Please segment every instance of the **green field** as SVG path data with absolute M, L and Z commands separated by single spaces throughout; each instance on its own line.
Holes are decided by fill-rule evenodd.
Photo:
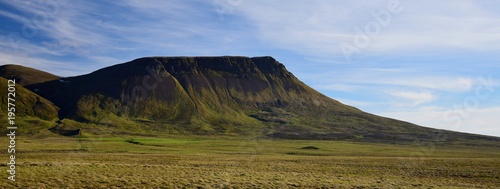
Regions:
M 279 140 L 229 137 L 173 136 L 165 136 L 160 138 L 120 137 L 74 138 L 67 137 L 34 139 L 25 139 L 21 137 L 17 142 L 17 174 L 15 182 L 7 180 L 7 167 L 2 163 L 0 188 L 181 188 L 409 188 L 495 188 L 500 186 L 500 149 L 495 147 L 453 145 L 445 145 L 438 143 L 390 144 L 358 143 L 342 141 Z M 9 157 L 3 149 L 0 155 L 5 163 Z M 6 138 L 2 136 L 1 144 L 8 144 Z M 318 149 L 301 149 L 312 145 Z

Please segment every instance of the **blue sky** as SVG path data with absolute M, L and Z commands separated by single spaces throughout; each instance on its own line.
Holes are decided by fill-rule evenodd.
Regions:
M 475 1 L 471 0 L 451 1 L 372 0 L 368 1 L 304 0 L 199 0 L 120 0 L 103 2 L 91 1 L 52 0 L 42 1 L 2 1 L 0 3 L 0 64 L 18 64 L 43 70 L 62 76 L 71 76 L 85 74 L 100 68 L 146 56 L 182 56 L 217 55 L 272 56 L 281 62 L 302 81 L 330 97 L 372 113 L 413 122 L 424 126 L 466 132 L 500 136 L 500 2 L 491 0 Z

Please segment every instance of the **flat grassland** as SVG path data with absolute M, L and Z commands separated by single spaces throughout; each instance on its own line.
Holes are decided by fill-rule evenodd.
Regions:
M 444 145 L 437 143 L 387 144 L 334 141 L 279 140 L 229 137 L 194 137 L 166 136 L 161 138 L 137 137 L 110 137 L 80 138 L 60 137 L 37 139 L 18 139 L 16 149 L 17 173 L 15 182 L 9 181 L 6 164 L 1 164 L 1 177 L 0 188 L 493 188 L 500 187 L 500 149 L 496 147 L 453 145 Z M 5 163 L 8 159 L 8 155 L 3 149 L 0 155 Z M 4 136 L 0 144 L 9 144 Z

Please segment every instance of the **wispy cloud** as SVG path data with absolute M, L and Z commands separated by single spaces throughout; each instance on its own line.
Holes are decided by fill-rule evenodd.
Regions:
M 337 98 L 336 100 L 340 101 L 341 103 L 357 107 L 366 107 L 370 106 L 381 105 L 376 103 L 363 101 L 353 100 L 342 98 Z
M 10 32 L 16 35 L 0 37 L 0 45 L 7 50 L 32 59 L 37 58 L 43 61 L 50 62 L 59 61 L 72 64 L 62 59 L 70 57 L 78 62 L 87 61 L 96 69 L 109 65 L 130 60 L 142 56 L 165 55 L 212 55 L 238 48 L 243 48 L 245 43 L 240 40 L 247 40 L 241 33 L 231 29 L 232 25 L 226 27 L 217 19 L 210 2 L 205 2 L 209 9 L 200 9 L 204 3 L 181 1 L 171 1 L 167 4 L 163 1 L 130 1 L 105 2 L 101 3 L 93 2 L 69 2 L 55 5 L 23 2 L 4 2 L 13 9 L 9 11 L 0 11 L 0 15 L 18 22 L 20 27 Z M 34 32 L 33 36 L 26 36 L 23 32 L 24 24 Z M 34 21 L 30 18 L 37 18 L 40 22 Z M 119 62 L 103 62 L 113 60 Z M 20 11 L 23 16 L 17 16 Z M 219 48 L 213 48 L 215 43 Z M 14 38 L 15 44 L 11 44 Z
M 364 87 L 353 85 L 355 84 L 349 84 L 336 83 L 332 84 L 323 84 L 313 85 L 314 88 L 321 90 L 327 90 L 338 91 L 351 92 L 358 91 L 364 88 Z
M 458 78 L 452 77 L 434 77 L 424 76 L 421 78 L 390 78 L 382 79 L 371 83 L 375 84 L 388 85 L 400 86 L 414 88 L 419 88 L 439 90 L 452 91 L 461 92 L 468 91 L 472 89 L 473 83 L 472 79 L 459 77 Z
M 327 90 L 348 91 L 353 91 L 375 86 L 389 88 L 393 87 L 406 88 L 434 90 L 454 92 L 460 93 L 470 91 L 476 85 L 482 84 L 481 83 L 478 78 L 458 76 L 448 75 L 433 75 L 426 71 L 418 72 L 399 69 L 392 70 L 384 69 L 362 68 L 352 69 L 353 68 L 339 71 L 324 71 L 323 74 L 316 74 L 304 75 L 305 78 L 314 80 L 319 83 L 314 85 L 321 89 Z
M 411 1 L 400 0 L 403 11 L 399 14 L 392 15 L 389 25 L 377 36 L 373 37 L 373 43 L 367 48 L 365 53 L 389 53 L 406 52 L 451 51 L 459 49 L 478 50 L 499 50 L 500 46 L 496 45 L 500 42 L 500 16 L 497 11 L 491 9 L 491 6 L 499 6 L 498 2 L 490 1 L 465 1 L 457 2 L 449 0 L 437 2 L 431 1 Z M 386 9 L 387 1 L 380 0 L 360 3 L 352 2 L 324 1 L 310 1 L 306 4 L 295 1 L 290 1 L 285 4 L 278 0 L 265 1 L 245 1 L 238 9 L 244 13 L 258 28 L 263 39 L 278 47 L 295 51 L 308 55 L 312 54 L 329 57 L 342 54 L 339 45 L 343 42 L 350 42 L 358 35 L 354 28 L 364 29 L 366 25 L 372 21 L 376 21 L 372 13 Z
M 60 1 L 64 4 L 51 4 L 20 2 L 3 2 L 9 6 L 15 8 L 16 12 L 2 10 L 0 15 L 22 23 L 30 23 L 35 15 L 44 21 L 36 26 L 40 33 L 37 40 L 29 39 L 34 45 L 52 49 L 58 53 L 82 58 L 96 56 L 109 56 L 120 57 L 124 60 L 133 58 L 142 54 L 150 55 L 175 54 L 193 55 L 224 54 L 251 52 L 258 48 L 268 48 L 285 50 L 317 59 L 328 59 L 329 63 L 343 61 L 339 46 L 342 42 L 349 42 L 356 36 L 355 27 L 363 28 L 365 24 L 373 20 L 372 13 L 386 8 L 387 2 L 380 0 L 360 3 L 356 2 L 327 1 L 317 0 L 306 3 L 299 1 L 290 1 L 286 3 L 277 0 L 265 1 L 241 1 L 233 6 L 222 22 L 212 1 L 197 2 L 173 0 L 168 2 L 153 0 L 144 1 L 124 0 L 113 2 L 78 2 Z M 494 1 L 482 2 L 469 1 L 455 2 L 411 2 L 400 0 L 404 8 L 403 13 L 393 16 L 390 26 L 380 34 L 366 50 L 365 54 L 375 53 L 396 54 L 403 49 L 412 49 L 411 53 L 458 48 L 463 49 L 486 50 L 497 49 L 500 40 L 499 13 L 489 9 Z M 23 12 L 24 16 L 18 16 L 17 12 Z M 47 15 L 46 20 L 39 15 Z
M 430 92 L 428 91 L 423 92 L 405 91 L 395 91 L 393 92 L 387 92 L 388 94 L 397 98 L 402 99 L 408 101 L 411 106 L 415 106 L 431 102 L 437 99 L 437 97 Z

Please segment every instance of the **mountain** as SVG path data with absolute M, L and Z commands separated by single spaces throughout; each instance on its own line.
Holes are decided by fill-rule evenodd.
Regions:
M 237 135 L 295 139 L 340 139 L 366 141 L 458 141 L 465 140 L 500 141 L 499 138 L 453 132 L 422 127 L 409 123 L 370 114 L 327 97 L 306 85 L 286 70 L 285 66 L 271 57 L 247 57 L 225 56 L 223 57 L 147 57 L 101 69 L 85 75 L 63 78 L 34 71 L 39 77 L 48 78 L 42 82 L 25 82 L 26 88 L 49 100 L 60 108 L 58 116 L 60 120 L 56 128 L 76 124 L 80 127 L 86 127 L 87 132 L 99 132 L 106 130 L 116 133 L 143 134 L 180 134 Z M 13 77 L 26 78 L 23 73 L 9 72 Z

